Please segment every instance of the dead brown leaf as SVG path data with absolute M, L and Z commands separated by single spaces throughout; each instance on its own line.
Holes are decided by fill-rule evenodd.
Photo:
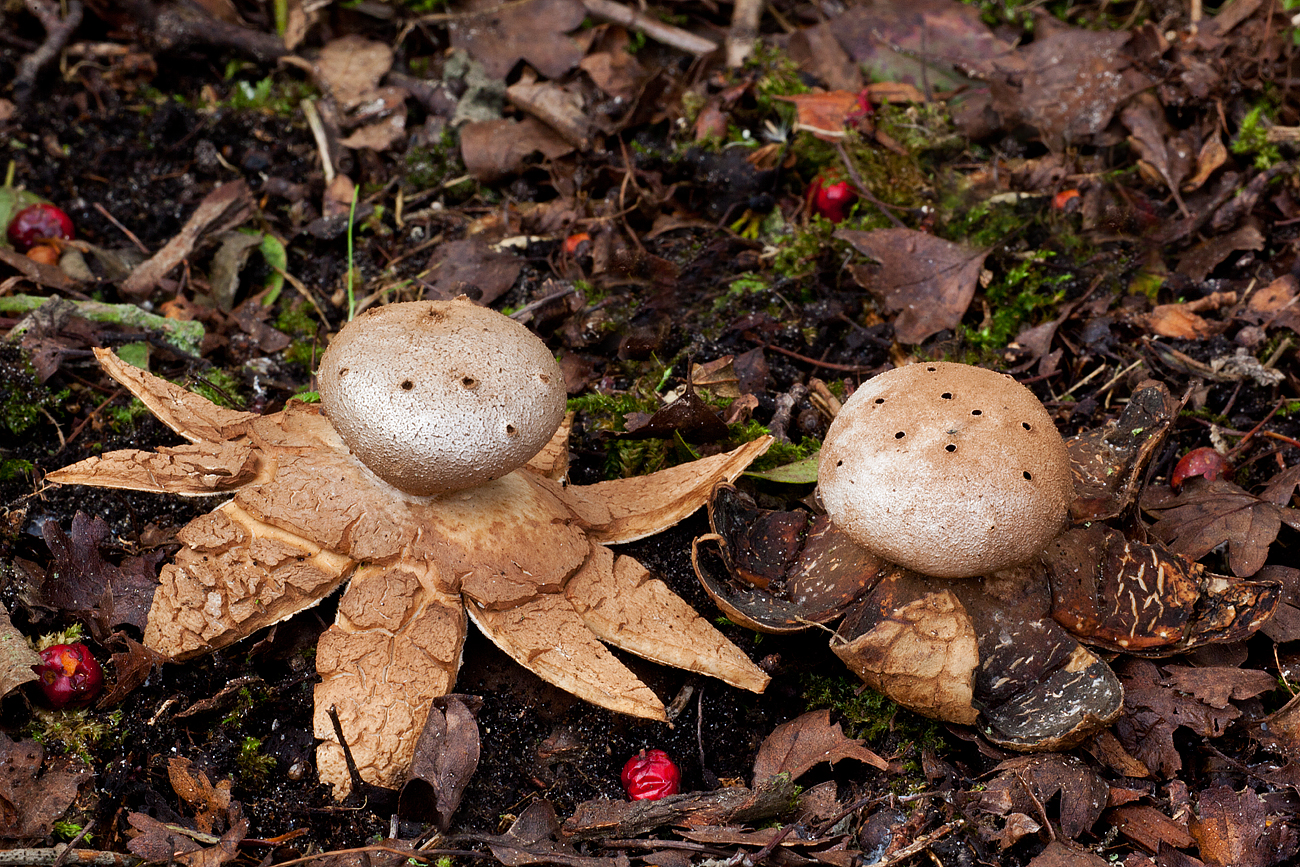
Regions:
M 1046 821 L 1051 817 L 1043 815 L 1043 806 L 1060 794 L 1059 819 L 1062 834 L 1071 839 L 1078 837 L 1093 827 L 1106 806 L 1108 787 L 1098 774 L 1075 756 L 1052 754 L 1012 758 L 996 766 L 998 773 L 980 797 L 980 807 L 988 812 L 1004 816 L 1015 812 L 1027 814 L 1041 821 Z
M 796 111 L 797 125 L 796 129 L 810 132 L 817 138 L 827 141 L 833 141 L 843 137 L 846 126 L 845 122 L 849 112 L 857 106 L 858 93 L 847 91 L 829 91 L 775 97 L 776 99 L 794 104 Z
M 1118 807 L 1107 814 L 1108 819 L 1120 833 L 1149 851 L 1155 852 L 1160 851 L 1163 845 L 1181 849 L 1190 847 L 1194 841 L 1188 830 L 1186 819 L 1178 820 L 1171 818 L 1155 807 L 1148 804 L 1133 804 L 1129 803 Z
M 1167 186 L 1184 217 L 1189 216 L 1187 208 L 1181 198 L 1179 184 L 1182 179 L 1173 169 L 1166 142 L 1172 134 L 1164 115 L 1164 108 L 1152 93 L 1144 92 L 1126 104 L 1120 113 L 1120 119 L 1130 132 L 1129 140 L 1143 161 L 1154 169 Z
M 1251 294 L 1245 306 L 1245 310 L 1238 313 L 1238 318 L 1267 328 L 1274 327 L 1286 327 L 1296 332 L 1300 332 L 1300 282 L 1294 275 L 1285 274 Z
M 1178 665 L 1166 665 L 1164 670 L 1168 677 L 1169 686 L 1193 696 L 1212 707 L 1222 709 L 1229 707 L 1229 699 L 1243 700 L 1274 690 L 1278 686 L 1276 678 L 1270 672 L 1225 666 L 1195 668 Z
M 1209 321 L 1199 315 L 1187 303 L 1172 303 L 1158 305 L 1140 319 L 1142 326 L 1158 336 L 1188 340 L 1204 339 L 1223 332 L 1227 327 L 1227 323 Z
M 654 438 L 671 438 L 677 434 L 689 442 L 711 442 L 727 437 L 730 431 L 717 413 L 692 391 L 687 392 L 652 414 L 640 413 L 629 413 L 625 418 L 626 431 L 620 436 L 631 439 Z
M 1235 251 L 1242 250 L 1258 251 L 1264 248 L 1265 238 L 1258 228 L 1248 224 L 1230 232 L 1214 236 L 1190 249 L 1179 258 L 1176 268 L 1177 272 L 1187 277 L 1194 282 L 1202 282 L 1211 271 Z
M 349 34 L 330 41 L 322 48 L 313 68 L 317 78 L 343 109 L 350 109 L 371 98 L 382 80 L 392 67 L 394 56 L 392 49 L 385 43 L 369 39 L 357 34 Z
M 195 823 L 201 832 L 210 833 L 225 827 L 232 811 L 232 780 L 223 780 L 214 786 L 204 772 L 192 770 L 191 760 L 181 757 L 173 757 L 168 764 L 168 774 L 173 789 L 196 813 Z M 239 811 L 237 803 L 233 809 Z
M 1201 856 L 1207 863 L 1216 867 L 1263 867 L 1286 862 L 1300 850 L 1300 837 L 1292 824 L 1281 817 L 1269 814 L 1259 795 L 1249 789 L 1237 792 L 1227 785 L 1215 785 L 1201 792 L 1190 830 L 1199 847 Z
M 755 760 L 753 776 L 756 783 L 764 781 L 778 774 L 789 773 L 793 779 L 797 779 L 817 764 L 828 762 L 832 765 L 843 759 L 854 759 L 881 770 L 888 770 L 888 762 L 872 751 L 862 746 L 863 740 L 846 738 L 839 723 L 831 723 L 829 710 L 824 709 L 807 713 L 777 727 L 764 741 Z
M 84 619 L 100 641 L 107 637 L 108 627 L 128 625 L 143 629 L 158 581 L 159 564 L 170 552 L 166 547 L 144 554 L 123 557 L 120 565 L 113 565 L 103 558 L 101 548 L 109 539 L 109 528 L 104 520 L 79 511 L 74 515 L 70 536 L 55 522 L 47 522 L 42 529 L 43 538 L 52 555 L 54 566 L 41 585 L 41 599 L 44 604 Z
M 478 764 L 480 752 L 479 732 L 475 716 L 482 704 L 482 699 L 474 696 L 449 695 L 436 700 L 417 743 L 408 781 L 402 789 L 399 800 L 399 814 L 411 821 L 436 822 L 443 831 L 450 827 L 450 821 Z
M 1176 495 L 1166 486 L 1152 486 L 1142 496 L 1142 509 L 1158 517 L 1150 532 L 1177 552 L 1192 560 L 1198 560 L 1220 545 L 1228 543 L 1228 564 L 1234 575 L 1244 577 L 1254 575 L 1264 564 L 1283 522 L 1296 529 L 1300 529 L 1300 510 L 1285 508 L 1254 495 L 1225 479 L 1194 478 L 1186 482 L 1181 493 Z
M 988 251 L 966 247 L 912 229 L 882 229 L 870 231 L 838 230 L 833 237 L 846 241 L 858 251 L 880 263 L 879 269 L 857 269 L 859 282 L 882 299 L 890 311 L 899 311 L 894 323 L 896 339 L 901 343 L 916 344 L 942 330 L 955 329 L 964 315 L 976 291 L 980 271 Z
M 1037 129 L 1047 147 L 1057 152 L 1103 131 L 1109 123 L 1117 105 L 1144 86 L 1146 80 L 1133 74 L 1122 51 L 1131 36 L 1125 32 L 1107 32 L 1063 28 L 1017 51 L 1024 65 L 1022 85 L 1018 92 L 1010 87 L 994 93 L 1000 95 L 998 105 L 1007 117 L 1017 117 Z
M 629 101 L 635 98 L 638 91 L 650 74 L 625 48 L 630 42 L 622 29 L 618 27 L 617 32 L 623 36 L 616 46 L 607 45 L 606 50 L 590 53 L 580 61 L 580 67 L 602 91 L 613 97 Z M 607 38 L 606 43 L 612 41 Z
M 50 835 L 54 821 L 62 817 L 77 797 L 80 786 L 94 776 L 89 769 L 65 759 L 59 759 L 46 763 L 44 747 L 32 740 L 14 741 L 0 732 L 0 839 L 40 838 Z
M 520 4 L 503 6 L 493 0 L 477 0 L 464 11 L 482 13 L 474 16 L 458 17 L 449 24 L 451 47 L 465 50 L 482 64 L 490 77 L 504 79 L 519 60 L 523 59 L 547 78 L 558 79 L 578 64 L 584 53 L 577 42 L 566 34 L 579 26 L 587 14 L 579 0 L 535 0 Z
M 550 127 L 532 116 L 517 122 L 506 119 L 469 123 L 462 126 L 460 135 L 461 153 L 468 172 L 481 182 L 490 182 L 521 170 L 532 155 L 540 152 L 546 159 L 555 159 L 573 151 L 573 146 Z
M 427 298 L 449 300 L 464 294 L 481 305 L 491 304 L 511 288 L 524 266 L 524 261 L 513 253 L 496 249 L 479 234 L 471 237 L 442 244 L 437 247 L 428 264 L 429 280 L 432 285 Z
M 1195 174 L 1182 184 L 1182 191 L 1187 192 L 1192 192 L 1200 188 L 1210 177 L 1220 167 L 1227 161 L 1227 151 L 1217 131 L 1209 136 L 1202 145 L 1197 158 L 1197 169 Z
M 1030 861 L 1028 867 L 1109 867 L 1113 863 L 1093 853 L 1076 848 L 1061 841 L 1057 840 L 1052 842 L 1039 854 Z
M 1126 750 L 1153 771 L 1168 779 L 1176 776 L 1183 766 L 1183 760 L 1174 742 L 1174 731 L 1180 727 L 1185 727 L 1204 737 L 1211 738 L 1223 736 L 1231 722 L 1240 717 L 1241 711 L 1234 706 L 1217 708 L 1175 689 L 1154 663 L 1136 659 L 1128 659 L 1116 667 L 1124 686 L 1124 713 L 1115 725 L 1115 733 Z
M 7 610 L 0 602 L 0 699 L 23 684 L 38 679 L 32 667 L 40 664 L 40 656 L 28 645 L 24 636 L 14 628 Z

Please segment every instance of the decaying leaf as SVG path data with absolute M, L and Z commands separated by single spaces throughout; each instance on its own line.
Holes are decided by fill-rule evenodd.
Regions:
M 879 273 L 860 271 L 868 289 L 882 298 L 887 308 L 899 312 L 894 321 L 895 336 L 900 343 L 916 344 L 942 330 L 957 328 L 974 295 L 983 263 L 989 251 L 971 249 L 923 232 L 907 229 L 882 229 L 870 231 L 837 230 L 834 237 L 847 242 L 859 252 L 880 263 Z
M 1183 767 L 1183 761 L 1174 740 L 1174 731 L 1184 726 L 1205 738 L 1221 737 L 1232 722 L 1241 716 L 1241 711 L 1230 702 L 1221 707 L 1184 692 L 1153 662 L 1128 658 L 1116 667 L 1124 684 L 1125 712 L 1115 726 L 1115 732 L 1124 748 L 1153 771 L 1165 777 L 1173 777 Z M 1254 694 L 1259 685 L 1257 678 L 1247 673 L 1240 683 L 1228 687 L 1230 696 L 1240 690 L 1242 694 Z M 1208 694 L 1213 702 L 1223 694 Z
M 62 817 L 76 798 L 80 787 L 93 777 L 93 771 L 67 759 L 54 759 L 47 763 L 44 748 L 33 740 L 14 741 L 0 732 L 0 839 L 23 839 L 48 837 L 54 822 Z
M 27 643 L 23 635 L 15 629 L 4 605 L 0 602 L 0 699 L 23 684 L 38 679 L 32 668 L 40 663 L 40 657 Z
M 440 244 L 431 256 L 429 263 L 429 282 L 433 284 L 429 298 L 452 299 L 464 294 L 483 305 L 492 303 L 510 289 L 524 267 L 524 260 L 509 251 L 495 249 L 480 236 Z
M 1061 755 L 1039 755 L 1013 758 L 999 764 L 996 769 L 997 774 L 979 798 L 980 807 L 986 811 L 1003 816 L 1013 813 L 1027 814 L 1045 822 L 1053 817 L 1043 815 L 1043 808 L 1060 794 L 1058 820 L 1062 832 L 1067 838 L 1076 839 L 1088 831 L 1096 824 L 1107 804 L 1108 786 L 1098 774 L 1076 757 Z
M 811 132 L 815 137 L 827 141 L 833 141 L 843 137 L 846 125 L 845 121 L 851 110 L 857 107 L 858 96 L 856 92 L 844 91 L 832 91 L 776 97 L 780 100 L 793 103 L 796 109 L 797 125 L 796 129 Z
M 1270 546 L 1276 538 L 1283 522 L 1295 529 L 1300 529 L 1300 510 L 1284 507 L 1252 494 L 1227 480 L 1191 479 L 1176 496 L 1168 487 L 1152 486 L 1142 496 L 1142 508 L 1158 517 L 1150 532 L 1174 551 L 1192 560 L 1199 560 L 1221 544 L 1228 544 L 1228 564 L 1234 576 L 1251 577 L 1264 565 Z
M 863 747 L 861 740 L 847 738 L 838 723 L 831 724 L 829 710 L 823 709 L 806 713 L 777 727 L 764 741 L 755 760 L 753 776 L 756 783 L 768 780 L 778 774 L 786 773 L 796 780 L 817 764 L 828 762 L 833 765 L 841 759 L 854 759 L 881 770 L 888 770 L 888 762 L 872 751 Z
M 1238 792 L 1226 785 L 1215 785 L 1200 792 L 1195 816 L 1190 825 L 1190 830 L 1206 863 L 1218 867 L 1261 867 L 1288 862 L 1300 849 L 1300 836 L 1293 825 L 1277 816 L 1271 816 L 1259 795 L 1248 788 Z
M 518 60 L 523 59 L 549 79 L 558 79 L 579 63 L 584 53 L 577 42 L 565 34 L 581 25 L 585 14 L 584 6 L 576 0 L 532 0 L 520 5 L 504 8 L 490 2 L 471 3 L 466 11 L 481 14 L 455 18 L 449 26 L 452 47 L 463 49 L 481 63 L 490 76 L 504 80 Z
M 685 393 L 652 414 L 632 413 L 625 418 L 626 431 L 621 437 L 634 439 L 649 438 L 672 438 L 675 434 L 692 443 L 711 442 L 724 438 L 729 434 L 729 429 L 716 412 L 703 401 L 692 389 L 688 389 Z
M 435 701 L 416 746 L 408 780 L 402 788 L 399 801 L 399 814 L 411 821 L 434 822 L 445 831 L 478 764 L 480 743 L 479 732 L 475 716 L 482 704 L 482 699 L 472 696 L 448 695 Z
M 101 549 L 110 537 L 108 525 L 102 518 L 79 511 L 74 515 L 70 536 L 55 522 L 47 522 L 42 529 L 42 536 L 51 553 L 54 567 L 41 583 L 40 594 L 42 603 L 58 610 L 84 619 L 101 640 L 107 636 L 107 628 L 125 624 L 143 629 L 157 582 L 158 565 L 170 552 L 165 548 L 142 555 L 130 555 L 122 558 L 120 565 L 113 565 L 104 559 Z

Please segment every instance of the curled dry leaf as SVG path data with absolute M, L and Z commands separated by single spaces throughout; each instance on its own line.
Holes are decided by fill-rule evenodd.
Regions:
M 1073 470 L 1076 498 L 1071 507 L 1071 516 L 1075 521 L 1106 520 L 1120 515 L 1136 497 L 1142 474 L 1150 458 L 1163 442 L 1180 408 L 1180 403 L 1172 397 L 1164 383 L 1148 381 L 1139 385 L 1119 418 L 1099 428 L 1083 432 L 1066 440 Z
M 0 699 L 20 685 L 38 679 L 32 668 L 40 663 L 40 657 L 27 643 L 23 636 L 13 625 L 7 610 L 0 602 Z
M 177 660 L 220 648 L 315 604 L 350 578 L 335 624 L 322 636 L 317 655 L 316 724 L 319 776 L 345 795 L 351 782 L 327 712 L 334 706 L 365 782 L 392 787 L 404 777 L 433 701 L 454 686 L 468 616 L 504 651 L 541 677 L 594 703 L 621 713 L 662 720 L 665 712 L 659 699 L 602 645 L 603 641 L 665 664 L 712 675 L 752 691 L 763 691 L 769 677 L 639 563 L 604 546 L 651 536 L 702 506 L 716 482 L 734 478 L 769 445 L 767 439 L 649 476 L 582 487 L 561 485 L 542 474 L 554 464 L 548 451 L 541 473 L 525 467 L 486 484 L 438 497 L 413 497 L 379 481 L 353 455 L 318 407 L 296 403 L 269 417 L 225 410 L 98 350 L 102 366 L 191 444 L 157 452 L 117 451 L 50 474 L 49 481 L 194 495 L 233 491 L 235 498 L 183 528 L 178 537 L 185 547 L 164 567 L 145 633 L 145 645 Z
M 839 723 L 831 723 L 829 710 L 824 709 L 806 713 L 777 727 L 764 741 L 755 760 L 753 775 L 756 783 L 765 781 L 781 773 L 788 773 L 792 779 L 797 779 L 817 764 L 828 762 L 833 765 L 843 759 L 854 759 L 881 770 L 888 770 L 888 763 L 874 752 L 862 746 L 862 740 L 846 738 Z

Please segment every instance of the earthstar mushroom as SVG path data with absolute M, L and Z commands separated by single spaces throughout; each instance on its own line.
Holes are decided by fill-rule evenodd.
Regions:
M 187 524 L 176 535 L 183 546 L 162 570 L 145 631 L 145 645 L 171 659 L 185 659 L 223 647 L 316 604 L 346 582 L 335 623 L 318 640 L 315 727 L 319 777 L 345 796 L 352 782 L 330 715 L 333 710 L 365 782 L 394 788 L 403 782 L 434 699 L 450 691 L 456 682 L 468 619 L 520 665 L 581 698 L 616 712 L 663 721 L 665 706 L 604 644 L 761 693 L 769 676 L 638 562 L 605 546 L 656 534 L 700 508 L 717 482 L 733 480 L 771 441 L 763 437 L 735 449 L 645 476 L 584 486 L 563 484 L 567 431 L 549 439 L 563 409 L 563 380 L 541 341 L 529 334 L 533 347 L 493 351 L 491 333 L 522 328 L 499 314 L 455 301 L 392 305 L 344 328 L 337 348 L 323 356 L 322 380 L 349 380 L 322 406 L 291 402 L 280 412 L 264 416 L 222 408 L 97 349 L 102 367 L 190 444 L 149 451 L 114 451 L 47 475 L 50 481 L 189 495 L 233 494 L 219 507 Z M 408 415 L 439 390 L 471 412 L 486 409 L 478 419 L 424 424 Z M 436 352 L 450 345 L 446 370 L 417 370 L 414 351 Z M 499 384 L 513 382 L 527 392 L 522 411 L 490 395 Z M 461 461 L 458 453 L 469 440 L 486 442 L 493 459 Z M 377 396 L 379 410 L 349 404 L 357 382 Z M 399 424 L 378 436 L 375 415 L 396 407 Z M 404 458 L 392 430 L 425 450 Z M 351 333 L 372 323 L 384 326 L 376 342 Z M 369 351 L 376 372 L 362 376 L 360 361 Z M 401 466 L 404 459 L 433 463 L 433 468 Z

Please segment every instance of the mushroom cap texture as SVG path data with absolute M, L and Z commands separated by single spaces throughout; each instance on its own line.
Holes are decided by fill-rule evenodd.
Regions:
M 933 576 L 954 578 L 982 575 L 1031 560 L 1063 529 L 1074 494 L 1069 454 L 1050 416 L 1035 395 L 1008 375 L 959 363 L 931 362 L 904 366 L 873 377 L 852 395 L 830 426 L 820 453 L 819 482 L 822 501 L 833 522 L 862 546 L 901 566 Z
M 559 426 L 567 407 L 564 376 L 544 343 L 520 323 L 465 299 L 398 303 L 367 311 L 340 330 L 322 356 L 317 380 L 325 413 L 353 454 L 376 475 L 406 493 L 428 496 L 469 488 L 503 476 L 520 467 L 545 446 Z

